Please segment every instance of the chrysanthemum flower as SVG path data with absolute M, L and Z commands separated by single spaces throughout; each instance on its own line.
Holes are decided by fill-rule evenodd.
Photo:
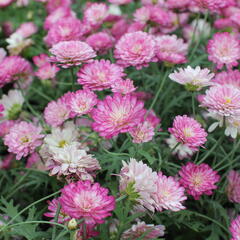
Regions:
M 45 65 L 47 63 L 49 63 L 49 59 L 48 55 L 47 55 L 43 53 L 39 55 L 33 57 L 32 59 L 35 65 L 40 68 L 41 67 Z
M 86 43 L 87 43 L 97 52 L 101 54 L 103 54 L 107 53 L 107 51 L 113 47 L 114 43 L 114 38 L 112 36 L 105 32 L 98 32 L 93 34 L 88 37 L 87 36 Z
M 140 205 L 147 209 L 148 209 L 153 212 L 154 210 L 154 201 L 152 197 L 152 195 L 156 192 L 157 188 L 156 184 L 157 178 L 157 173 L 152 171 L 152 169 L 142 162 L 143 161 L 137 162 L 135 158 L 131 158 L 129 163 L 127 163 L 123 161 L 123 166 L 120 172 L 120 192 L 121 192 L 128 195 L 129 199 L 136 202 Z
M 67 185 L 61 190 L 62 192 L 61 196 L 59 199 L 61 205 L 64 212 L 73 218 L 80 219 L 84 219 L 86 224 L 92 224 L 99 223 L 99 224 L 103 223 L 105 218 L 111 215 L 111 211 L 115 208 L 115 200 L 113 196 L 108 196 L 108 189 L 102 187 L 97 183 L 93 184 L 89 181 L 81 182 L 83 181 L 78 181 L 78 182 Z
M 131 0 L 107 0 L 111 3 L 121 5 L 123 4 L 127 4 L 133 1 Z
M 155 57 L 155 42 L 152 36 L 148 34 L 145 32 L 137 31 L 139 32 L 128 33 L 123 35 L 117 43 L 115 47 L 114 55 L 117 60 L 117 63 L 125 67 L 131 66 L 135 66 L 138 69 L 149 65 L 147 64 L 156 60 Z
M 165 209 L 173 211 L 179 211 L 186 208 L 182 205 L 183 201 L 187 199 L 187 198 L 184 194 L 185 188 L 181 187 L 179 182 L 172 177 L 167 177 L 160 172 L 159 171 L 158 176 L 156 183 L 157 187 L 157 191 L 153 194 L 153 198 L 155 202 L 155 207 L 157 211 L 161 211 Z
M 128 79 L 124 80 L 119 80 L 115 82 L 111 85 L 111 88 L 112 92 L 116 93 L 120 93 L 126 95 L 124 94 L 129 94 L 135 91 L 137 89 L 134 86 L 133 81 L 131 79 Z
M 168 144 L 169 148 L 173 150 L 172 153 L 173 155 L 177 155 L 180 160 L 184 159 L 185 158 L 189 158 L 194 154 L 195 150 L 193 150 L 185 144 L 179 144 L 179 143 L 175 137 L 175 136 L 171 134 L 169 138 L 166 139 L 166 143 Z M 178 147 L 177 145 L 178 143 Z
M 151 109 L 148 113 L 146 120 L 148 122 L 155 128 L 159 125 L 160 125 L 161 121 L 161 120 L 160 118 L 156 116 L 155 112 L 152 110 Z
M 1 99 L 0 100 L 0 105 L 4 106 L 3 107 L 3 113 L 2 111 L 3 118 L 10 120 L 14 120 L 18 118 L 21 112 L 23 103 L 24 103 L 24 99 L 21 92 L 18 90 L 10 90 L 8 93 L 8 95 L 3 95 Z
M 203 87 L 211 85 L 211 80 L 214 76 L 214 74 L 209 72 L 211 71 L 207 68 L 201 69 L 198 65 L 195 69 L 190 66 L 189 65 L 186 69 L 180 68 L 177 73 L 177 71 L 169 75 L 169 78 L 174 81 L 185 86 L 187 90 L 193 91 L 197 91 L 202 89 Z
M 112 63 L 108 60 L 104 60 L 102 59 L 100 60 L 96 60 L 89 64 L 84 65 L 80 70 L 77 75 L 78 77 L 78 83 L 83 85 L 85 89 L 86 88 L 93 90 L 101 90 L 109 88 L 115 83 L 121 80 L 125 73 L 123 72 L 123 68 L 117 65 Z
M 216 33 L 213 37 L 213 39 L 209 40 L 207 47 L 207 50 L 209 55 L 208 59 L 216 64 L 218 69 L 221 69 L 225 64 L 228 69 L 233 69 L 231 68 L 238 65 L 238 61 L 240 58 L 240 42 L 235 36 L 231 35 L 227 32 L 222 32 L 224 33 Z
M 236 203 L 240 203 L 240 176 L 239 172 L 232 170 L 231 170 L 228 175 L 227 180 L 228 178 L 228 184 L 226 189 L 227 193 L 227 194 L 229 201 Z
M 47 1 L 46 10 L 47 8 L 48 13 L 50 13 L 57 9 L 57 8 L 61 7 L 65 8 L 65 9 L 70 7 L 72 3 L 72 0 L 50 0 L 52 1 Z
M 178 39 L 176 35 L 162 35 L 164 36 L 160 36 L 156 37 L 156 56 L 157 56 L 159 60 L 169 63 L 174 64 L 179 64 L 184 63 L 187 61 L 186 57 L 188 49 L 188 44 L 184 43 L 182 39 Z
M 207 134 L 206 132 L 196 120 L 185 115 L 181 116 L 176 116 L 173 123 L 173 127 L 168 129 L 169 132 L 174 135 L 178 142 L 186 145 L 193 150 L 197 150 L 199 146 L 200 147 L 203 146 L 206 141 Z
M 0 8 L 3 8 L 11 4 L 14 0 L 1 0 L 0 4 Z
M 143 240 L 155 239 L 160 237 L 164 236 L 164 234 L 165 226 L 161 225 L 146 224 L 145 222 L 138 221 L 137 224 L 132 225 L 132 227 L 124 232 L 121 237 L 121 240 L 127 240 L 131 239 L 132 240 L 136 240 L 140 238 Z M 141 237 L 144 235 L 144 236 L 142 239 Z M 148 234 L 145 234 L 146 233 Z
M 16 122 L 17 121 L 11 120 L 4 120 L 6 121 L 2 121 L 0 124 L 0 137 L 3 137 L 8 134 L 10 130 L 14 125 Z
M 140 101 L 138 101 L 136 97 L 129 95 L 122 96 L 121 94 L 116 93 L 113 97 L 108 96 L 102 101 L 98 101 L 97 108 L 92 110 L 92 117 L 94 121 L 92 126 L 95 131 L 99 132 L 100 136 L 107 138 L 111 138 L 119 134 L 119 133 L 123 133 L 128 132 L 140 123 L 143 119 L 145 112 L 143 106 L 144 104 Z
M 87 43 L 79 41 L 63 41 L 56 44 L 49 50 L 53 56 L 50 58 L 52 62 L 55 62 L 62 66 L 63 68 L 67 68 L 73 66 L 81 65 L 82 63 L 91 62 L 92 60 L 96 55 L 94 51 Z
M 44 216 L 51 218 L 52 218 L 52 222 L 53 221 L 56 215 L 58 207 L 61 207 L 60 203 L 58 198 L 54 199 L 50 201 L 47 201 L 48 204 L 48 208 L 49 212 L 44 213 Z M 58 217 L 58 223 L 62 224 L 67 222 L 72 219 L 60 209 L 60 211 Z
M 35 148 L 41 145 L 42 143 L 42 139 L 44 135 L 41 134 L 42 129 L 39 127 L 34 126 L 33 124 L 22 121 L 23 122 L 17 123 L 12 127 L 7 135 L 5 135 L 4 140 L 4 144 L 8 147 L 8 151 L 17 155 L 15 159 L 19 160 L 23 157 L 25 157 L 30 154 L 34 152 Z
M 133 143 L 142 143 L 151 141 L 154 135 L 154 128 L 150 122 L 146 121 L 143 123 L 138 125 L 133 129 L 129 132 L 133 139 Z
M 40 67 L 35 73 L 35 74 L 39 79 L 43 80 L 54 79 L 56 75 L 56 74 L 60 69 L 54 64 L 46 63 L 46 64 Z
M 179 1 L 171 0 L 167 0 L 166 3 L 167 7 L 171 9 L 182 9 L 186 8 L 191 4 L 191 0 L 177 0 Z
M 88 90 L 79 90 L 72 94 L 72 96 L 70 102 L 71 112 L 75 117 L 75 115 L 80 116 L 88 113 L 92 111 L 93 107 L 97 104 L 98 100 L 97 99 L 97 95 L 95 94 L 91 91 L 87 89 Z
M 27 38 L 36 33 L 38 29 L 36 25 L 32 22 L 26 22 L 22 24 L 21 24 L 16 31 L 16 33 L 20 34 L 25 38 Z
M 204 164 L 197 165 L 193 163 L 189 162 L 184 166 L 183 166 L 179 172 L 179 174 L 181 177 L 179 181 L 184 186 L 187 191 L 188 194 L 193 196 L 195 200 L 199 199 L 201 195 L 205 194 L 206 195 L 212 195 L 212 190 L 216 189 L 218 187 L 214 184 L 216 183 L 220 180 L 220 176 L 216 173 L 218 172 L 212 170 L 209 165 L 202 163 Z
M 5 57 L 1 63 L 0 64 L 0 87 L 1 87 L 10 82 L 20 80 L 18 79 L 24 80 L 26 81 L 31 80 L 32 68 L 29 62 L 23 58 L 18 56 L 8 56 L 10 57 Z
M 232 237 L 230 240 L 240 240 L 240 215 L 238 216 L 237 217 L 237 218 L 231 221 L 230 230 Z
M 198 6 L 202 8 L 206 8 L 214 12 L 215 12 L 221 9 L 226 8 L 230 6 L 235 5 L 235 0 L 194 0 L 194 1 L 197 5 Z

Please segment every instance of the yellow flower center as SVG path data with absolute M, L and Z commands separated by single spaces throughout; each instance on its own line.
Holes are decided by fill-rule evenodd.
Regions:
M 191 128 L 185 128 L 183 131 L 184 135 L 187 137 L 192 137 L 194 134 Z
M 227 97 L 225 97 L 225 104 L 229 104 L 233 102 L 232 101 L 231 98 Z
M 23 143 L 26 143 L 30 141 L 30 139 L 26 136 L 23 137 L 19 140 Z
M 63 148 L 67 143 L 65 140 L 61 140 L 58 144 L 59 149 L 60 148 Z

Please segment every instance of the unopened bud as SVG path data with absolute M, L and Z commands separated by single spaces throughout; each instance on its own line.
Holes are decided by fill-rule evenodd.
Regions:
M 70 230 L 74 230 L 77 228 L 77 224 L 78 225 L 76 220 L 74 219 L 76 218 L 72 218 L 68 223 L 68 229 Z

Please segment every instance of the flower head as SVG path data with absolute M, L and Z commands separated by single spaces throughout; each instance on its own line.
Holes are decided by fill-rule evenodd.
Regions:
M 87 43 L 79 41 L 63 41 L 53 45 L 53 47 L 49 50 L 53 55 L 55 55 L 50 58 L 52 62 L 55 62 L 62 66 L 63 68 L 67 68 L 73 66 L 81 65 L 82 63 L 91 62 L 92 60 L 96 55 L 94 51 Z
M 30 154 L 33 153 L 36 148 L 42 144 L 42 139 L 44 135 L 41 134 L 42 129 L 39 127 L 34 126 L 33 124 L 22 121 L 22 122 L 17 123 L 12 127 L 7 135 L 5 135 L 4 140 L 4 144 L 8 147 L 8 151 L 17 155 L 15 159 L 19 160 L 23 157 L 25 157 Z
M 147 66 L 149 62 L 155 61 L 155 42 L 152 36 L 144 32 L 138 31 L 139 32 L 128 33 L 123 35 L 117 43 L 115 47 L 114 55 L 117 60 L 117 63 L 125 67 L 131 66 L 135 66 L 138 69 Z
M 209 165 L 202 163 L 204 164 L 197 165 L 193 163 L 190 162 L 183 166 L 179 172 L 180 178 L 180 183 L 184 186 L 187 191 L 187 193 L 193 196 L 195 200 L 198 200 L 200 196 L 204 194 L 207 195 L 211 195 L 213 190 L 217 188 L 218 187 L 214 184 L 216 183 L 220 180 L 220 176 L 216 173 L 218 172 L 212 170 L 209 166 Z
M 214 12 L 216 12 L 220 10 L 221 9 L 226 8 L 235 4 L 235 0 L 194 0 L 193 2 L 198 6 L 202 8 L 206 8 Z
M 234 36 L 226 32 L 222 32 L 224 33 L 216 33 L 213 37 L 213 39 L 209 40 L 207 47 L 207 50 L 209 55 L 208 59 L 216 64 L 218 69 L 221 69 L 225 64 L 228 69 L 230 69 L 233 67 L 238 65 L 238 61 L 240 58 L 240 43 L 238 39 Z
M 240 215 L 238 215 L 237 218 L 231 221 L 230 230 L 232 237 L 230 240 L 239 240 L 240 238 Z
M 232 202 L 236 203 L 240 203 L 240 175 L 237 171 L 231 170 L 228 175 L 227 180 L 228 178 L 228 183 L 226 191 L 227 191 L 228 199 Z
M 216 74 L 216 75 L 213 80 L 213 84 L 224 85 L 229 85 L 239 89 L 240 91 L 240 71 L 238 70 L 235 70 L 231 71 L 224 71 Z
M 126 95 L 124 94 L 129 94 L 135 91 L 137 89 L 134 86 L 133 81 L 131 79 L 127 79 L 125 80 L 119 80 L 113 83 L 111 87 L 112 92 L 116 93 L 114 92 L 120 93 Z
M 101 187 L 98 182 L 93 184 L 89 181 L 78 181 L 78 182 L 67 185 L 62 189 L 62 193 L 59 199 L 63 211 L 71 217 L 73 218 L 80 219 L 84 218 L 85 222 L 88 224 L 103 223 L 105 218 L 111 215 L 111 211 L 115 208 L 115 200 L 113 196 L 108 196 L 108 189 Z
M 197 150 L 197 148 L 203 146 L 203 145 L 207 140 L 206 138 L 207 134 L 206 132 L 197 121 L 192 118 L 188 117 L 185 115 L 181 116 L 176 116 L 173 123 L 173 127 L 169 128 L 169 132 L 174 135 L 174 136 L 177 140 L 179 142 L 186 145 L 190 148 L 194 150 Z
M 114 97 L 108 96 L 102 101 L 98 101 L 97 108 L 92 110 L 92 117 L 94 121 L 92 126 L 95 131 L 99 132 L 100 136 L 106 137 L 107 138 L 111 138 L 119 134 L 119 133 L 123 133 L 128 132 L 140 123 L 143 119 L 145 112 L 142 102 L 137 100 L 137 98 L 130 95 L 123 96 L 117 93 L 112 96 Z
M 56 75 L 56 74 L 60 69 L 54 64 L 46 63 L 46 64 L 40 67 L 35 73 L 35 74 L 39 79 L 43 80 L 54 79 Z

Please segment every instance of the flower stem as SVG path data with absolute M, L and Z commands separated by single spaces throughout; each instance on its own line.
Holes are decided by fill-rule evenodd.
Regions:
M 60 203 L 58 203 L 57 209 L 54 219 L 54 223 L 58 223 L 58 218 L 60 213 L 61 207 Z M 56 232 L 56 226 L 58 225 L 54 225 L 52 233 L 52 240 L 55 240 Z
M 71 77 L 72 83 L 71 81 L 72 91 L 74 91 L 74 85 L 75 81 L 74 74 L 74 68 L 72 68 L 74 67 L 70 68 L 71 73 Z
M 192 92 L 192 110 L 194 118 L 195 118 L 196 114 L 195 107 L 195 94 L 196 93 Z

